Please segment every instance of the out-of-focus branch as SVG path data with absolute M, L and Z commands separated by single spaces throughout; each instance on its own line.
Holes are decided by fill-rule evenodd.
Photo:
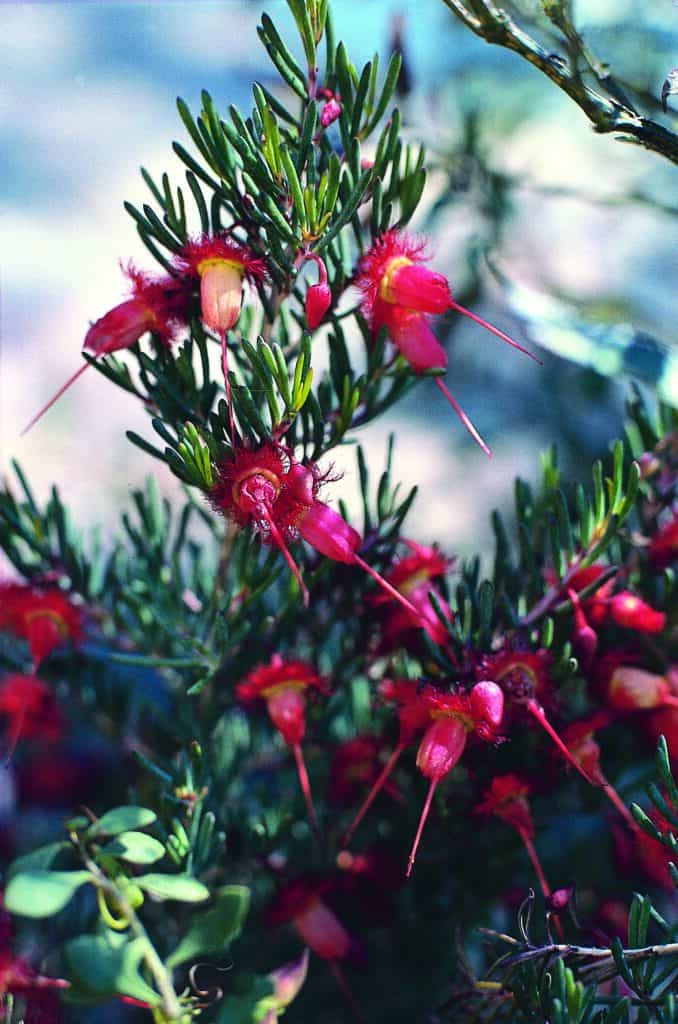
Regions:
M 513 50 L 544 73 L 584 111 L 598 133 L 617 132 L 678 164 L 678 135 L 655 121 L 637 113 L 609 71 L 588 49 L 573 24 L 567 3 L 544 0 L 543 5 L 546 14 L 563 37 L 567 57 L 548 51 L 491 0 L 443 0 L 446 4 L 467 27 L 487 42 Z M 583 81 L 580 65 L 584 65 L 604 92 L 593 89 Z

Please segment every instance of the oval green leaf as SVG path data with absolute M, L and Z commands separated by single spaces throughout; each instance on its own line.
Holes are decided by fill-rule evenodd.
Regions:
M 156 816 L 154 812 L 146 808 L 135 806 L 120 806 L 107 812 L 89 828 L 88 835 L 115 835 L 124 832 L 145 827 L 155 822 Z
M 65 907 L 79 887 L 92 879 L 89 872 L 84 870 L 76 871 L 52 871 L 36 869 L 19 872 L 12 877 L 5 892 L 4 906 L 9 912 L 28 917 L 39 918 L 52 916 Z
M 153 837 L 137 831 L 127 831 L 118 835 L 101 850 L 103 854 L 113 856 L 135 864 L 151 864 L 162 858 L 166 852 L 163 844 Z
M 201 902 L 209 898 L 210 893 L 206 886 L 194 878 L 183 875 L 167 875 L 159 873 L 150 873 L 135 878 L 135 884 L 159 900 L 174 900 L 182 902 Z
M 167 960 L 168 966 L 173 967 L 183 962 L 207 955 L 215 955 L 223 953 L 240 932 L 249 908 L 250 894 L 248 887 L 238 885 L 228 885 L 217 891 L 215 904 L 203 913 L 195 914 L 189 929 Z

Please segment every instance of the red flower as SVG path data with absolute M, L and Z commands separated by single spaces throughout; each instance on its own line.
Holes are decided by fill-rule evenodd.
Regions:
M 537 875 L 545 900 L 550 901 L 552 892 L 543 870 L 533 843 L 534 835 L 534 825 L 528 798 L 531 788 L 522 778 L 515 774 L 508 774 L 494 777 L 490 786 L 483 799 L 475 808 L 478 813 L 486 815 L 494 815 L 516 830 L 528 854 Z
M 234 520 L 239 525 L 253 527 L 264 542 L 278 547 L 299 583 L 306 604 L 309 598 L 299 571 L 286 545 L 300 536 L 321 554 L 333 560 L 359 566 L 371 575 L 390 596 L 395 597 L 413 614 L 417 610 L 356 553 L 363 542 L 361 536 L 336 512 L 317 498 L 323 478 L 315 465 L 306 466 L 296 462 L 290 453 L 281 446 L 269 442 L 254 450 L 237 448 L 232 459 L 221 464 L 217 469 L 218 481 L 209 496 L 213 508 Z
M 666 615 L 654 609 L 629 590 L 623 590 L 613 594 L 614 579 L 608 580 L 579 605 L 574 596 L 599 578 L 607 569 L 602 565 L 591 565 L 576 572 L 571 579 L 568 591 L 575 607 L 575 639 L 579 633 L 580 644 L 583 638 L 583 631 L 587 623 L 599 627 L 610 621 L 619 626 L 641 633 L 653 634 L 664 630 L 666 623 Z M 584 640 L 584 647 L 590 645 L 590 640 Z
M 660 531 L 653 539 L 648 549 L 649 561 L 654 568 L 661 569 L 672 565 L 678 558 L 678 512 L 674 511 L 673 518 L 667 521 L 662 527 Z
M 147 332 L 153 333 L 162 344 L 169 345 L 174 338 L 178 329 L 187 324 L 189 316 L 190 288 L 186 282 L 171 276 L 155 277 L 138 270 L 130 263 L 123 271 L 131 283 L 131 298 L 114 307 L 92 325 L 87 332 L 83 347 L 97 358 L 132 346 Z M 49 401 L 31 420 L 22 433 L 26 433 L 91 364 L 86 362 L 66 382 Z
M 666 614 L 656 610 L 629 591 L 624 590 L 611 597 L 608 603 L 610 617 L 616 624 L 640 633 L 655 634 L 663 631 L 666 625 Z
M 611 707 L 620 711 L 644 711 L 672 705 L 678 705 L 678 696 L 674 695 L 670 684 L 666 677 L 638 667 L 636 654 L 627 652 L 614 652 L 599 660 L 596 667 L 596 677 L 606 702 Z
M 483 681 L 475 685 L 469 693 L 445 694 L 428 687 L 421 694 L 428 707 L 431 721 L 422 738 L 417 754 L 417 767 L 431 781 L 409 859 L 406 874 L 410 876 L 425 823 L 437 785 L 457 764 L 465 748 L 468 733 L 474 730 L 481 739 L 491 741 L 496 737 L 503 714 L 503 692 L 494 682 Z
M 269 663 L 255 668 L 236 686 L 236 698 L 244 704 L 259 700 L 265 701 L 271 718 L 288 746 L 293 747 L 303 739 L 305 728 L 305 691 L 312 687 L 325 694 L 329 691 L 327 681 L 320 676 L 310 664 L 299 660 L 285 661 L 275 653 Z
M 385 700 L 395 703 L 398 709 L 399 729 L 399 741 L 373 784 L 342 841 L 342 846 L 348 846 L 358 827 L 380 791 L 384 788 L 402 753 L 415 738 L 418 733 L 424 730 L 430 721 L 429 707 L 423 696 L 418 683 L 407 680 L 396 680 L 384 679 L 380 686 L 380 694 Z
M 494 777 L 488 790 L 481 801 L 475 808 L 478 813 L 486 815 L 494 815 L 520 833 L 521 837 L 525 836 L 531 840 L 534 836 L 534 826 L 528 798 L 531 788 L 527 782 L 514 773 Z
M 381 739 L 375 735 L 363 735 L 342 742 L 334 748 L 330 769 L 328 797 L 331 802 L 338 804 L 351 804 L 358 798 L 366 786 L 371 786 L 379 776 L 382 768 L 380 753 L 383 747 Z
M 319 829 L 311 796 L 310 785 L 301 747 L 301 742 L 305 733 L 305 723 L 306 691 L 312 687 L 324 693 L 328 692 L 327 682 L 308 663 L 301 661 L 285 661 L 276 653 L 268 665 L 260 665 L 246 676 L 236 687 L 236 698 L 245 704 L 260 700 L 265 701 L 270 718 L 288 746 L 292 749 L 295 756 L 300 783 L 314 830 L 319 836 Z
M 81 642 L 83 633 L 82 614 L 61 591 L 55 588 L 40 590 L 27 584 L 11 583 L 0 583 L 0 629 L 9 632 L 28 643 L 35 668 L 58 646 L 68 640 L 77 645 Z
M 286 923 L 291 923 L 307 946 L 321 958 L 332 961 L 340 960 L 346 958 L 350 952 L 352 943 L 349 935 L 334 913 L 321 898 L 330 887 L 329 883 L 299 879 L 286 885 L 276 896 L 266 915 L 266 922 L 271 927 L 276 927 Z
M 510 646 L 506 646 L 494 654 L 483 657 L 479 662 L 478 673 L 482 677 L 491 679 L 500 685 L 511 706 L 523 708 L 547 733 L 566 759 L 571 764 L 590 781 L 573 757 L 546 717 L 542 702 L 549 699 L 552 686 L 549 674 L 552 658 L 548 650 L 514 650 Z
M 637 831 L 638 827 L 629 810 L 603 772 L 600 763 L 600 748 L 594 733 L 610 724 L 610 715 L 605 712 L 599 712 L 587 718 L 568 725 L 563 732 L 563 739 L 573 758 L 586 774 L 589 780 L 602 788 L 605 794 L 633 831 Z
M 433 642 L 440 645 L 446 643 L 449 634 L 438 616 L 429 598 L 430 593 L 434 595 L 442 611 L 451 623 L 454 617 L 452 611 L 433 581 L 447 572 L 454 560 L 445 557 L 436 547 L 428 547 L 409 540 L 402 540 L 412 553 L 401 557 L 385 577 L 388 583 L 405 596 L 417 611 L 416 616 L 399 606 L 394 606 L 387 595 L 379 595 L 374 600 L 376 604 L 384 605 L 381 648 L 387 651 L 403 646 L 408 647 L 419 640 L 419 631 L 423 628 Z
M 175 261 L 176 268 L 181 273 L 196 276 L 200 279 L 200 288 L 202 317 L 207 326 L 221 334 L 231 329 L 238 321 L 241 305 L 243 279 L 253 284 L 264 282 L 266 271 L 266 262 L 223 234 L 215 237 L 204 236 L 187 244 Z
M 61 738 L 63 731 L 63 720 L 52 691 L 45 683 L 36 677 L 14 674 L 4 678 L 0 683 L 0 716 L 5 717 L 7 728 L 7 745 L 10 757 L 21 734 L 26 738 L 48 742 L 53 742 Z
M 305 311 L 307 323 L 309 330 L 315 330 L 320 324 L 331 305 L 332 295 L 328 283 L 326 267 L 324 261 L 319 257 L 313 254 L 309 254 L 308 259 L 312 259 L 317 263 L 319 274 L 319 279 L 317 283 L 308 288 L 305 303 Z
M 452 299 L 448 281 L 443 275 L 432 271 L 422 265 L 426 259 L 424 241 L 416 240 L 396 230 L 389 230 L 374 242 L 373 246 L 363 257 L 358 268 L 356 283 L 363 293 L 363 310 L 375 336 L 385 327 L 396 346 L 417 375 L 436 368 L 442 370 L 447 367 L 447 355 L 430 328 L 428 316 L 454 309 L 478 323 L 514 347 L 527 352 L 505 334 L 459 305 Z M 467 429 L 488 455 L 490 451 L 440 377 L 435 377 L 437 384 Z
M 320 116 L 320 121 L 323 128 L 327 128 L 341 116 L 341 104 L 335 95 L 330 95 L 323 107 Z

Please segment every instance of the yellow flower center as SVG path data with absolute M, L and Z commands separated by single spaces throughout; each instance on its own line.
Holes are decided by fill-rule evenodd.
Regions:
M 287 680 L 272 685 L 261 691 L 261 695 L 266 699 L 281 693 L 292 690 L 302 691 L 307 688 L 308 683 L 300 680 Z
M 245 267 L 241 261 L 237 260 L 229 259 L 218 257 L 212 257 L 202 260 L 197 266 L 198 275 L 202 276 L 210 267 L 227 267 L 235 269 L 242 277 Z
M 402 267 L 413 265 L 413 261 L 405 257 L 398 257 L 391 260 L 388 264 L 379 284 L 378 295 L 380 299 L 391 304 L 397 304 L 397 299 L 393 287 L 393 278 Z

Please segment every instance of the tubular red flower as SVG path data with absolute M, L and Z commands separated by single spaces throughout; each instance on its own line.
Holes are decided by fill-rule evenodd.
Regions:
M 156 277 L 138 270 L 131 263 L 123 270 L 131 285 L 132 297 L 109 310 L 88 329 L 83 346 L 97 358 L 132 346 L 148 332 L 153 333 L 162 344 L 168 346 L 174 339 L 178 330 L 188 323 L 191 292 L 190 282 L 171 276 Z M 67 381 L 31 420 L 21 433 L 27 433 L 90 365 L 86 361 Z
M 200 278 L 202 316 L 207 326 L 220 333 L 230 330 L 238 320 L 241 304 L 242 280 L 255 284 L 263 282 L 266 275 L 266 265 L 264 260 L 255 256 L 250 250 L 234 241 L 225 234 L 212 237 L 205 236 L 189 242 L 175 260 L 175 266 L 180 273 Z
M 418 647 L 422 628 L 433 642 L 442 645 L 448 641 L 448 631 L 440 620 L 429 598 L 432 593 L 449 622 L 453 621 L 453 612 L 434 583 L 434 579 L 444 574 L 454 561 L 447 558 L 435 547 L 427 547 L 408 540 L 403 540 L 412 553 L 399 559 L 385 577 L 387 582 L 407 598 L 417 611 L 417 617 L 390 601 L 388 595 L 380 594 L 373 598 L 374 604 L 381 607 L 382 629 L 380 649 L 386 651 L 401 647 L 409 649 Z
M 63 733 L 63 720 L 53 693 L 46 683 L 34 676 L 11 674 L 0 681 L 0 716 L 5 718 L 7 726 L 7 744 L 10 756 L 21 734 L 24 738 L 52 742 L 60 739 Z
M 416 374 L 435 369 L 444 370 L 447 365 L 446 353 L 431 330 L 426 316 L 453 309 L 478 323 L 512 346 L 532 355 L 502 332 L 455 302 L 451 295 L 448 281 L 443 275 L 432 271 L 422 265 L 425 260 L 425 244 L 395 230 L 389 230 L 374 242 L 373 246 L 361 259 L 355 283 L 363 293 L 363 310 L 375 336 L 384 326 L 399 350 Z M 467 429 L 487 454 L 491 453 L 471 422 L 439 377 L 436 383 Z
M 532 789 L 527 782 L 514 772 L 494 777 L 482 800 L 476 806 L 476 812 L 485 815 L 494 815 L 523 835 L 531 839 L 534 835 L 534 826 L 528 797 Z
M 311 665 L 302 661 L 285 661 L 276 653 L 268 665 L 260 665 L 236 686 L 236 698 L 245 704 L 264 699 L 271 720 L 294 755 L 300 784 L 312 826 L 318 837 L 320 833 L 312 799 L 310 785 L 301 747 L 301 742 L 305 733 L 306 690 L 314 688 L 325 694 L 329 691 L 327 681 L 317 674 Z
M 0 583 L 0 629 L 8 632 L 28 643 L 35 669 L 56 647 L 68 641 L 78 646 L 83 636 L 82 614 L 62 592 L 55 588 L 41 590 L 27 584 L 9 583 Z
M 321 898 L 330 886 L 326 883 L 301 879 L 290 883 L 279 892 L 265 916 L 269 926 L 275 927 L 289 922 L 293 925 L 307 946 L 320 957 L 327 960 L 340 960 L 348 956 L 351 949 L 351 940 L 349 934 L 333 912 Z
M 629 810 L 603 772 L 600 762 L 600 748 L 594 734 L 609 724 L 611 716 L 605 712 L 599 712 L 567 726 L 563 733 L 563 740 L 575 760 L 581 767 L 591 781 L 602 788 L 605 794 L 633 831 L 637 831 L 638 827 Z
M 503 713 L 503 695 L 499 687 L 489 681 L 482 681 L 474 686 L 469 693 L 446 694 L 429 687 L 422 691 L 423 698 L 428 706 L 431 722 L 423 736 L 417 754 L 417 767 L 431 781 L 408 862 L 406 876 L 410 876 L 425 823 L 437 785 L 456 765 L 464 750 L 468 733 L 474 730 L 480 738 L 490 741 L 496 737 L 495 728 L 491 723 L 500 723 Z
M 552 658 L 547 650 L 515 650 L 508 646 L 480 660 L 478 670 L 484 677 L 493 679 L 500 686 L 512 705 L 523 708 L 544 730 L 556 745 L 568 762 L 580 772 L 589 782 L 591 781 L 572 756 L 564 743 L 547 718 L 542 703 L 550 697 L 551 683 L 549 674 Z
M 327 128 L 341 116 L 341 105 L 337 98 L 332 95 L 323 106 L 320 116 L 320 122 L 323 128 Z
M 653 634 L 661 632 L 666 628 L 666 614 L 656 610 L 631 592 L 625 590 L 614 595 L 609 601 L 609 611 L 611 619 L 618 625 L 640 633 Z

